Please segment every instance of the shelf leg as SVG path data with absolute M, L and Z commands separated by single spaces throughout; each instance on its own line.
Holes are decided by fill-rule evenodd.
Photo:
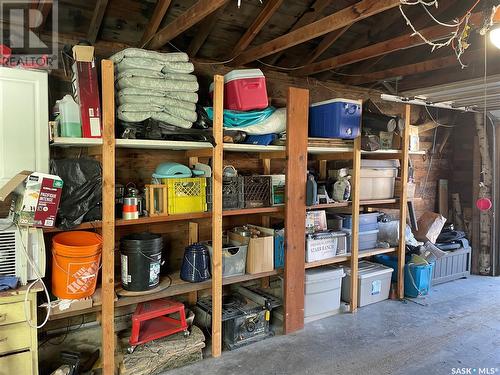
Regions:
M 351 271 L 350 287 L 351 293 L 350 310 L 353 314 L 357 310 L 358 304 L 358 269 L 359 247 L 359 223 L 360 201 L 360 180 L 361 158 L 361 137 L 357 137 L 354 142 L 353 153 L 353 172 L 351 177 L 352 191 L 351 199 L 352 201 L 352 226 L 351 249 L 350 265 Z
M 222 183 L 223 161 L 223 90 L 224 81 L 223 76 L 216 75 L 214 78 L 214 108 L 213 131 L 215 142 L 212 157 L 212 235 L 213 256 L 211 257 L 212 263 L 212 357 L 220 357 L 222 348 Z
M 404 277 L 405 255 L 405 246 L 406 240 L 405 236 L 406 232 L 407 212 L 407 190 L 409 167 L 409 134 L 411 111 L 411 105 L 405 105 L 405 124 L 402 136 L 402 141 L 401 170 L 401 174 L 400 209 L 400 224 L 399 231 L 400 235 L 398 251 L 397 250 L 398 260 L 398 279 L 397 292 L 399 299 L 404 299 Z

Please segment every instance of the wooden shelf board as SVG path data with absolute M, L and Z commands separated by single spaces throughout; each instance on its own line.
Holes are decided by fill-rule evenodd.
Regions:
M 263 207 L 257 208 L 249 208 L 233 210 L 227 210 L 223 211 L 223 216 L 227 216 L 248 215 L 257 214 L 276 213 L 283 212 L 284 210 L 284 206 L 282 205 L 280 206 Z
M 326 259 L 307 263 L 305 263 L 305 267 L 306 269 L 318 267 L 328 265 L 344 262 L 348 261 L 350 258 L 350 254 L 344 254 L 346 255 L 341 255 Z
M 116 227 L 135 225 L 160 223 L 176 221 L 185 221 L 199 219 L 208 219 L 212 217 L 212 212 L 198 212 L 194 213 L 189 213 L 164 216 L 144 217 L 140 217 L 139 219 L 129 220 L 117 219 L 115 223 Z M 284 205 L 279 206 L 255 208 L 222 211 L 224 216 L 232 216 L 257 214 L 276 213 L 284 212 Z M 93 229 L 102 227 L 102 222 L 100 221 L 83 223 L 71 229 L 72 230 L 76 230 Z M 64 230 L 57 228 L 45 228 L 44 233 L 51 233 L 60 232 Z
M 117 148 L 127 148 L 150 149 L 179 150 L 194 150 L 212 148 L 212 145 L 208 142 L 175 141 L 157 140 L 129 139 L 116 139 L 115 144 Z
M 228 143 L 224 143 L 223 147 L 224 151 L 233 152 L 268 152 L 285 151 L 285 146 L 278 146 L 272 145 L 266 146 L 262 145 L 244 144 Z
M 376 255 L 390 253 L 397 251 L 397 247 L 393 247 L 391 248 L 379 248 L 367 250 L 360 251 L 358 257 L 358 259 L 369 257 Z
M 324 146 L 308 146 L 308 150 L 307 148 L 309 154 L 322 154 L 339 153 L 352 152 L 354 148 L 347 146 L 330 146 L 332 147 Z
M 351 204 L 350 200 L 349 202 L 337 202 L 326 204 L 321 204 L 313 206 L 309 206 L 305 209 L 310 210 L 318 210 L 332 208 L 338 208 L 347 207 L 351 205 Z M 388 204 L 393 204 L 398 202 L 399 201 L 396 197 L 392 199 L 374 200 L 369 200 L 361 201 L 360 204 L 362 206 L 379 205 Z
M 55 137 L 53 143 L 50 144 L 51 147 L 91 147 L 100 145 L 104 144 L 102 138 L 83 138 L 61 137 Z

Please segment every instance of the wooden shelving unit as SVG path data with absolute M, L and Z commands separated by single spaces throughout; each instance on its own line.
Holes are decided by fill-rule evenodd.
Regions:
M 103 139 L 55 139 L 51 147 L 67 147 L 92 148 L 102 158 L 103 176 L 103 220 L 83 224 L 73 229 L 93 229 L 101 232 L 104 240 L 102 254 L 102 282 L 100 286 L 100 297 L 90 309 L 57 314 L 50 318 L 54 320 L 91 312 L 101 312 L 103 368 L 105 374 L 113 374 L 115 367 L 115 346 L 114 319 L 115 309 L 158 298 L 182 295 L 187 295 L 190 302 L 196 301 L 198 291 L 211 290 L 212 298 L 212 356 L 219 357 L 222 350 L 222 289 L 224 285 L 266 278 L 280 274 L 284 275 L 284 332 L 289 333 L 304 327 L 304 278 L 306 269 L 331 264 L 349 262 L 353 275 L 357 275 L 358 259 L 378 254 L 397 253 L 400 265 L 404 260 L 404 235 L 398 248 L 380 249 L 359 252 L 357 230 L 359 222 L 359 210 L 361 206 L 399 205 L 402 217 L 406 214 L 406 184 L 402 186 L 401 199 L 369 201 L 359 201 L 359 171 L 362 157 L 399 158 L 402 162 L 402 177 L 406 178 L 408 174 L 408 132 L 403 133 L 403 150 L 387 150 L 371 153 L 361 151 L 360 138 L 355 139 L 352 146 L 340 147 L 308 147 L 307 129 L 309 101 L 309 90 L 289 88 L 287 100 L 287 133 L 286 146 L 267 146 L 232 144 L 222 144 L 223 76 L 214 76 L 214 112 L 213 131 L 215 146 L 205 142 L 177 142 L 123 139 L 114 139 L 114 88 L 113 63 L 104 59 L 102 66 Z M 117 149 L 156 150 L 179 154 L 193 164 L 200 158 L 210 158 L 212 165 L 212 210 L 208 212 L 152 217 L 142 217 L 136 220 L 115 220 L 115 153 Z M 180 280 L 178 270 L 170 275 L 172 282 L 167 288 L 154 293 L 134 296 L 116 296 L 115 265 L 115 231 L 137 225 L 189 222 L 189 243 L 196 242 L 199 220 L 210 220 L 213 251 L 211 280 L 199 283 L 190 283 Z M 262 215 L 262 225 L 269 225 L 272 216 L 284 217 L 286 238 L 285 270 L 222 278 L 222 239 L 223 221 L 247 215 Z M 225 153 L 259 154 L 264 174 L 270 174 L 272 159 L 285 159 L 286 170 L 285 205 L 269 207 L 229 210 L 222 211 L 222 172 Z M 351 208 L 353 232 L 351 253 L 318 262 L 305 263 L 305 215 L 307 210 L 338 208 Z M 352 201 L 306 207 L 305 198 L 307 158 L 319 161 L 321 173 L 326 174 L 326 161 L 336 159 L 353 160 Z M 352 278 L 351 312 L 357 309 L 357 276 Z M 403 298 L 402 283 L 398 287 L 399 296 Z M 406 122 L 408 126 L 409 112 L 408 106 Z M 401 266 L 399 280 L 403 279 Z M 46 233 L 59 231 L 55 229 Z

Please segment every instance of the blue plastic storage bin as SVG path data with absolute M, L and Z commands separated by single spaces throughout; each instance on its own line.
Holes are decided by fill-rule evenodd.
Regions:
M 421 265 L 405 264 L 405 277 L 404 284 L 405 296 L 415 298 L 419 296 L 428 294 L 431 284 L 434 263 L 427 265 Z M 397 257 L 388 255 L 377 255 L 374 257 L 376 262 L 393 268 L 392 278 L 392 282 L 397 282 L 397 278 L 398 272 L 397 273 L 398 266 Z M 408 263 L 412 257 L 406 255 L 406 262 Z
M 284 229 L 280 230 L 275 230 L 274 241 L 274 268 L 276 269 L 285 267 L 284 266 L 285 259 L 284 248 Z
M 370 213 L 363 213 L 359 215 L 359 232 L 365 232 L 377 230 L 379 229 L 378 218 L 380 214 L 379 212 L 374 212 Z M 342 214 L 343 220 L 342 227 L 346 229 L 352 229 L 352 215 L 348 214 Z
M 333 99 L 331 100 L 315 103 L 310 106 L 309 113 L 309 137 L 330 138 L 354 139 L 359 136 L 360 132 L 362 108 L 362 102 L 360 101 L 345 99 Z

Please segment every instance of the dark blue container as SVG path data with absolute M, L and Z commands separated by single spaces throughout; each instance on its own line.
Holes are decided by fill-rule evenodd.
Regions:
M 405 296 L 415 298 L 421 295 L 427 295 L 431 286 L 432 276 L 434 263 L 426 265 L 417 265 L 409 263 L 411 259 L 411 256 L 406 256 L 406 262 L 404 274 L 404 288 Z M 398 264 L 396 256 L 384 255 L 376 255 L 375 260 L 376 262 L 393 268 L 392 279 L 393 282 L 397 282 L 398 276 Z
M 180 273 L 180 277 L 182 280 L 194 283 L 205 281 L 211 278 L 210 271 L 210 260 L 209 253 L 205 246 L 199 243 L 187 246 L 185 250 Z
M 315 103 L 310 106 L 309 113 L 309 137 L 331 138 L 354 139 L 360 135 L 362 104 L 360 101 L 345 99 L 333 99 L 331 100 Z

